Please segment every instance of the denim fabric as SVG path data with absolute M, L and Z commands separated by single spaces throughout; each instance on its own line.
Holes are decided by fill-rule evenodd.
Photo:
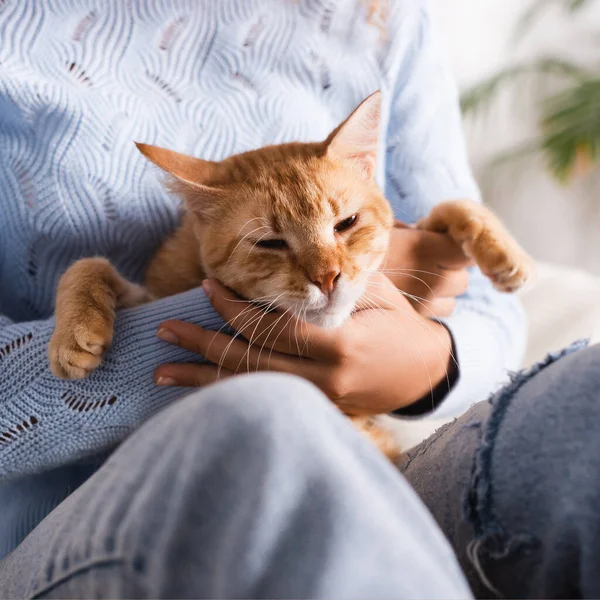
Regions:
M 235 378 L 194 394 L 156 415 L 123 444 L 94 475 L 62 503 L 0 564 L 0 597 L 71 598 L 375 598 L 470 598 L 469 589 L 447 541 L 411 487 L 367 440 L 358 435 L 350 423 L 315 387 L 297 378 L 278 375 L 257 375 Z
M 562 352 L 552 355 L 529 371 L 515 375 L 512 382 L 486 402 L 475 405 L 463 416 L 412 451 L 402 470 L 431 511 L 453 546 L 476 597 L 537 598 L 600 598 L 600 437 L 596 429 L 600 424 L 600 345 L 582 350 L 584 343 L 578 343 Z
M 488 402 L 481 402 L 408 454 L 400 466 L 404 477 L 352 428 L 315 388 L 293 377 L 274 375 L 239 377 L 197 393 L 156 415 L 116 451 L 102 467 L 56 508 L 0 566 L 0 597 L 89 598 L 113 597 L 400 598 L 469 597 L 465 576 L 475 597 L 600 598 L 600 438 L 595 429 L 600 420 L 600 346 L 583 349 L 580 343 L 519 374 Z

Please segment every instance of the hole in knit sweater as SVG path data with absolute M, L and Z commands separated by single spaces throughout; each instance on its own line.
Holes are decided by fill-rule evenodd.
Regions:
M 164 51 L 169 50 L 179 36 L 182 28 L 186 21 L 186 17 L 181 17 L 168 25 L 163 34 L 161 40 L 159 44 L 159 48 Z
M 5 345 L 0 347 L 0 361 L 7 357 L 12 351 L 17 350 L 26 345 L 33 337 L 33 333 L 29 333 L 16 339 Z
M 314 65 L 318 72 L 320 83 L 323 90 L 328 90 L 331 86 L 331 75 L 327 63 L 323 57 L 312 50 L 309 51 L 309 56 Z
M 256 91 L 255 86 L 249 78 L 240 72 L 236 72 L 232 74 L 232 79 L 238 82 L 243 86 L 249 90 Z
M 113 406 L 117 401 L 117 397 L 113 395 L 109 396 L 106 396 L 96 400 L 87 398 L 83 398 L 75 392 L 67 391 L 60 396 L 71 410 L 81 412 L 86 412 L 107 406 Z
M 78 42 L 82 40 L 85 36 L 89 30 L 91 25 L 95 21 L 96 17 L 95 13 L 92 11 L 85 16 L 76 26 L 73 35 L 73 40 Z
M 0 446 L 4 445 L 18 438 L 22 434 L 30 430 L 40 422 L 35 416 L 30 416 L 29 419 L 26 419 L 19 423 L 0 431 Z
M 257 22 L 252 25 L 245 40 L 243 44 L 244 47 L 251 47 L 255 45 L 258 38 L 260 34 L 264 28 L 264 21 L 262 15 Z
M 181 102 L 181 99 L 177 93 L 173 89 L 170 85 L 157 75 L 154 75 L 147 71 L 146 72 L 146 76 L 169 97 L 177 103 Z
M 74 77 L 78 83 L 91 87 L 92 83 L 90 79 L 87 75 L 84 69 L 83 69 L 78 65 L 74 62 L 67 65 L 69 71 Z

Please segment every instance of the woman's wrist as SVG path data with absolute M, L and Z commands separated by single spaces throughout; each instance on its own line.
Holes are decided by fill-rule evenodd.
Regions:
M 419 332 L 418 337 L 413 337 L 411 344 L 415 347 L 414 356 L 414 365 L 404 382 L 401 403 L 401 407 L 393 412 L 397 415 L 422 415 L 433 411 L 441 403 L 458 379 L 458 370 L 453 349 L 453 339 L 448 329 L 441 323 L 424 318 L 421 326 L 415 329 Z

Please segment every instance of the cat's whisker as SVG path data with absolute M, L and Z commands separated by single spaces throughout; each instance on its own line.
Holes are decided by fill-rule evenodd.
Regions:
M 258 239 L 255 242 L 248 252 L 244 260 L 245 261 L 246 261 L 258 243 L 262 240 L 269 235 L 270 231 L 269 231 L 263 235 Z
M 427 363 L 419 346 L 410 335 L 408 331 L 404 330 L 392 315 L 389 315 L 393 322 L 398 328 L 399 334 L 404 344 L 404 337 L 401 332 L 405 332 L 408 336 L 411 345 L 404 345 L 410 352 L 413 364 L 416 368 L 412 347 L 416 348 L 427 375 L 432 401 L 432 410 L 434 401 L 433 390 L 433 384 Z M 371 300 L 373 306 L 381 310 L 381 307 Z M 379 297 L 370 292 L 367 293 Z
M 267 218 L 261 216 L 257 216 L 257 217 L 252 218 L 245 222 L 240 228 L 237 233 L 236 237 L 238 236 L 247 225 L 254 221 L 259 220 L 266 222 L 268 226 L 268 219 L 265 219 Z
M 407 293 L 403 293 L 406 297 L 411 299 L 418 303 L 423 309 L 429 313 L 429 317 L 436 320 L 439 318 L 435 314 L 431 309 L 431 308 L 426 305 L 426 303 L 433 304 L 433 301 L 420 298 Z
M 263 319 L 268 313 L 268 312 L 272 307 L 285 293 L 281 293 L 265 308 L 263 313 L 258 320 L 253 331 L 250 336 L 248 348 L 244 354 L 242 361 L 247 356 L 247 371 L 250 372 L 250 349 L 254 344 L 253 340 L 260 325 Z
M 372 292 L 368 291 L 367 293 L 380 300 L 395 307 L 410 318 L 415 322 L 427 328 L 430 332 L 434 334 L 437 340 L 441 343 L 443 343 L 442 339 L 434 330 L 427 326 L 424 322 L 417 318 L 412 314 L 404 308 Z M 455 358 L 453 353 L 451 351 L 451 358 L 457 369 L 458 367 L 458 363 Z M 439 322 L 438 318 L 434 318 L 435 321 Z M 440 354 L 439 356 L 443 363 L 444 362 Z
M 262 306 L 258 305 L 253 302 L 240 313 L 234 317 L 231 321 L 231 326 L 236 328 L 235 323 L 244 317 L 247 313 L 252 312 L 256 310 L 262 311 L 266 311 L 271 310 L 279 298 L 285 294 L 283 292 L 274 299 L 270 296 L 263 297 L 259 302 L 267 302 L 269 303 L 266 308 Z
M 441 344 L 443 344 L 443 340 L 432 328 L 427 326 L 424 322 L 418 319 L 407 310 L 388 300 L 369 291 L 367 293 L 380 300 L 395 307 L 414 321 L 429 330 Z M 450 381 L 448 371 L 448 365 L 440 353 L 436 348 L 436 354 L 443 366 L 446 380 L 449 388 L 450 386 Z M 458 363 L 452 349 L 450 351 L 450 359 L 458 370 Z M 432 397 L 433 402 L 433 390 L 430 380 L 430 385 Z M 424 365 L 429 376 L 429 371 L 425 362 Z M 417 348 L 422 357 L 422 353 L 417 344 Z
M 238 365 L 242 363 L 246 358 L 246 372 L 250 374 L 250 352 L 253 346 L 255 345 L 254 340 L 256 332 L 262 321 L 266 317 L 267 313 L 263 313 L 258 320 L 248 340 L 248 345 Z
M 271 346 L 267 363 L 269 368 L 270 368 L 270 366 L 272 355 L 274 348 L 274 347 L 282 332 L 286 329 L 290 322 L 294 317 L 294 313 L 290 313 L 288 319 L 285 324 L 281 329 L 279 333 L 276 337 Z M 283 316 L 285 316 L 285 312 Z
M 255 307 L 252 306 L 248 306 L 238 315 L 232 320 L 232 323 L 226 322 L 215 332 L 215 335 L 209 344 L 207 348 L 206 354 L 208 354 L 213 342 L 215 338 L 216 340 L 216 335 L 223 332 L 223 330 L 230 326 L 235 328 L 233 325 L 234 320 L 242 317 L 249 312 Z
M 414 344 L 414 340 L 410 339 L 410 335 L 406 332 L 398 322 L 393 316 L 389 315 L 392 320 L 398 329 L 398 333 L 401 338 L 401 340 L 404 344 L 405 340 L 403 333 L 409 335 L 409 341 Z M 367 306 L 371 306 L 375 310 L 381 310 L 381 307 L 371 299 L 363 296 L 362 301 L 364 301 Z M 412 347 L 406 346 L 409 349 L 412 363 L 416 368 L 415 358 L 412 349 Z M 370 321 L 372 324 L 373 318 L 368 308 L 366 311 L 362 311 L 369 315 Z
M 263 302 L 267 302 L 271 300 L 272 299 L 272 295 L 264 295 L 266 296 L 261 296 L 257 297 L 251 301 L 250 301 L 243 299 L 232 299 L 228 298 L 224 299 L 228 302 L 237 303 L 249 303 L 253 304 Z
M 244 241 L 248 236 L 255 232 L 256 232 L 269 227 L 267 225 L 263 225 L 252 230 L 245 234 L 238 242 L 231 252 L 229 257 L 225 265 L 225 269 L 228 266 L 237 249 Z
M 256 326 L 253 332 L 250 336 L 245 336 L 248 342 L 248 348 L 240 360 L 238 364 L 238 368 L 243 361 L 250 348 L 253 344 L 253 338 L 255 333 L 263 318 L 270 313 L 266 312 L 260 312 L 255 315 L 241 328 L 237 332 L 234 338 L 238 335 L 243 335 L 243 333 L 253 325 L 256 324 Z M 279 297 L 284 294 L 280 294 L 271 304 L 268 308 L 272 308 L 275 303 Z M 225 352 L 229 350 L 229 346 L 233 343 L 231 341 L 225 351 Z M 274 308 L 280 308 L 280 305 L 278 305 Z M 249 363 L 247 366 L 249 373 Z
M 405 274 L 418 273 L 430 275 L 442 279 L 448 279 L 448 277 L 439 273 L 434 272 L 425 270 L 417 269 L 409 269 L 398 268 L 394 269 L 379 269 L 369 271 L 373 273 L 379 272 L 384 274 L 389 273 L 397 274 L 395 273 Z
M 260 313 L 254 316 L 246 323 L 244 327 L 237 329 L 234 324 L 235 320 L 238 319 L 246 312 L 252 311 L 252 310 L 257 307 L 249 306 L 232 320 L 231 325 L 236 331 L 222 353 L 218 364 L 217 379 L 220 377 L 220 373 L 224 363 L 226 356 L 235 340 L 242 335 L 244 331 L 258 320 L 260 321 L 267 313 Z M 274 300 L 276 301 L 283 293 Z
M 427 310 L 428 310 L 433 318 L 436 318 L 436 316 L 424 303 L 434 304 L 434 300 L 429 299 L 409 293 L 397 288 L 398 292 L 399 292 L 404 296 L 417 302 L 421 305 Z M 384 288 L 387 287 L 385 283 L 374 282 L 370 282 L 369 285 L 371 286 Z
M 372 326 L 373 322 L 373 318 L 371 314 L 371 311 L 367 310 L 368 311 L 364 311 L 366 316 L 369 318 L 369 321 Z M 366 297 L 364 300 L 371 303 L 371 305 L 374 305 L 374 303 L 368 299 Z
M 262 354 L 264 348 L 268 340 L 268 337 L 271 333 L 277 326 L 284 317 L 291 311 L 291 307 L 288 307 L 284 313 L 272 324 L 268 331 L 264 341 L 259 352 L 257 360 L 257 371 L 259 370 L 260 362 L 260 358 Z M 270 362 L 273 350 L 276 343 L 284 328 L 280 332 L 276 337 L 271 344 L 269 358 L 267 362 L 268 366 L 270 369 Z M 293 315 L 290 315 L 290 319 L 291 319 Z M 289 318 L 288 321 L 289 324 Z
M 265 333 L 265 337 L 258 354 L 256 366 L 256 372 L 258 372 L 260 368 L 260 359 L 265 346 L 269 340 L 269 336 L 273 330 L 277 325 L 283 317 L 288 312 L 289 308 L 276 320 L 276 321 L 270 325 Z
M 425 281 L 421 278 L 409 273 L 405 273 L 405 275 L 420 282 L 424 284 L 431 293 L 435 297 L 435 293 L 430 285 Z M 448 279 L 445 276 L 444 279 Z
M 301 330 L 300 332 L 304 339 L 304 344 L 302 352 L 308 352 L 309 345 L 310 341 L 310 329 L 306 320 L 306 314 L 308 311 L 308 306 L 305 302 L 303 305 L 303 310 L 300 328 Z M 306 335 L 302 335 L 302 329 L 303 325 L 306 329 Z
M 301 357 L 301 351 L 299 342 L 298 337 L 298 329 L 300 321 L 297 317 L 294 326 L 294 338 L 296 345 L 298 356 Z M 299 311 L 299 315 L 302 315 L 304 306 L 304 301 L 301 306 Z

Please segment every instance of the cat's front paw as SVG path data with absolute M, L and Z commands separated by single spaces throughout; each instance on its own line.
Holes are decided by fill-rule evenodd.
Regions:
M 533 261 L 509 233 L 498 218 L 483 205 L 468 201 L 451 201 L 436 205 L 428 216 L 417 223 L 417 228 L 448 234 L 463 250 L 466 256 L 471 257 L 480 269 L 492 282 L 495 288 L 503 292 L 514 292 L 523 287 L 532 276 L 534 271 Z
M 518 248 L 500 243 L 496 244 L 492 243 L 480 250 L 474 258 L 482 271 L 489 278 L 496 289 L 503 292 L 511 293 L 523 288 L 532 277 L 534 269 L 532 260 Z
M 466 254 L 474 260 L 484 275 L 488 277 L 497 290 L 509 293 L 518 291 L 531 279 L 534 269 L 532 260 L 500 224 L 495 218 L 489 217 L 484 213 L 483 218 L 476 216 L 471 217 L 463 226 L 460 236 L 462 240 L 462 246 Z
M 57 314 L 56 327 L 49 344 L 49 354 L 50 368 L 54 375 L 63 379 L 81 379 L 86 377 L 102 363 L 104 353 L 111 343 L 113 335 L 114 311 L 109 309 L 104 314 L 92 309 L 80 311 L 76 319 L 63 319 Z

